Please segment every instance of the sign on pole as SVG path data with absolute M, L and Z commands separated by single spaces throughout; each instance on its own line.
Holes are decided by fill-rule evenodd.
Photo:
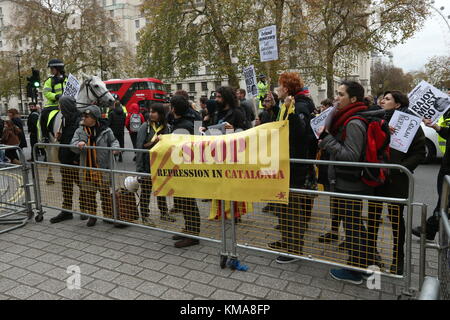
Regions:
M 255 69 L 253 65 L 250 65 L 250 66 L 243 69 L 244 76 L 247 89 L 247 93 L 252 95 L 254 97 L 258 95 L 258 93 L 256 75 Z
M 80 84 L 78 80 L 71 74 L 69 74 L 66 87 L 65 87 L 63 95 L 68 96 L 70 96 L 76 99 L 80 88 Z
M 319 139 L 319 134 L 320 130 L 322 127 L 326 127 L 327 121 L 329 118 L 333 118 L 334 117 L 335 107 L 332 107 L 327 109 L 321 113 L 311 120 L 310 124 L 313 131 L 317 139 Z
M 450 98 L 449 96 L 425 81 L 421 81 L 413 90 L 408 96 L 410 101 L 409 108 L 413 113 L 422 118 L 432 120 L 432 124 L 435 124 L 439 119 L 450 107 Z
M 259 39 L 260 51 L 261 62 L 267 62 L 269 61 L 278 60 L 278 51 L 277 40 L 276 25 L 272 25 L 258 30 L 259 35 Z

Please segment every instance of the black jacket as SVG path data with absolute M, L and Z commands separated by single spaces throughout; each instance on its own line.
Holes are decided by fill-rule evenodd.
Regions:
M 32 111 L 28 117 L 27 123 L 28 131 L 30 135 L 30 138 L 37 138 L 38 134 L 38 131 L 37 124 L 39 120 L 39 113 L 36 111 Z
M 22 120 L 19 118 L 13 118 L 12 120 L 15 125 L 21 130 L 21 132 L 19 136 L 20 142 L 19 147 L 22 148 L 26 148 L 27 146 L 26 135 L 25 137 L 24 126 Z
M 252 126 L 252 121 L 256 120 L 255 119 L 255 114 L 253 104 L 252 102 L 246 99 L 242 99 L 244 100 L 240 100 L 240 106 L 245 116 L 246 120 L 246 124 L 247 128 L 251 128 Z
M 194 122 L 197 121 L 197 117 L 194 113 L 194 109 L 192 113 L 191 110 L 190 112 L 191 108 L 187 113 L 180 118 L 176 119 L 174 118 L 172 123 L 172 129 L 173 131 L 180 130 L 185 130 L 190 133 L 189 134 L 193 135 L 194 133 Z M 181 132 L 174 132 L 177 133 L 183 133 Z
M 244 130 L 248 129 L 248 128 L 246 124 L 246 120 L 245 115 L 239 107 L 237 108 L 225 110 L 222 110 L 217 113 L 217 124 L 225 122 L 227 122 L 233 126 L 235 131 L 239 129 Z
M 136 149 L 146 149 L 143 145 L 150 141 L 151 141 L 155 133 L 155 132 L 148 122 L 144 122 L 146 123 L 142 124 L 138 132 L 136 144 Z M 136 172 L 150 173 L 150 161 L 149 152 L 138 152 L 136 155 Z M 168 134 L 170 130 L 167 126 L 162 130 L 157 134 Z
M 62 124 L 62 128 L 60 140 L 60 144 L 65 144 L 70 145 L 75 132 L 79 128 L 82 116 L 81 112 L 77 109 L 75 100 L 71 97 L 66 96 L 62 96 L 59 101 L 61 110 L 63 117 Z M 58 154 L 59 160 L 62 164 L 75 165 L 79 165 L 79 154 L 73 153 L 69 147 L 64 147 L 60 148 Z
M 118 137 L 124 135 L 124 130 L 125 126 L 126 116 L 120 103 L 116 103 L 114 110 L 111 110 L 108 114 L 109 127 L 110 127 L 116 137 Z

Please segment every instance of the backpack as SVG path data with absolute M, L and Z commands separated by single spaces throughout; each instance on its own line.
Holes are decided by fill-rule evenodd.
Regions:
M 132 114 L 130 118 L 130 131 L 134 133 L 139 131 L 140 125 L 141 127 L 142 121 L 140 115 L 135 113 L 136 114 Z
M 361 157 L 361 162 L 370 163 L 376 163 L 380 164 L 389 162 L 390 158 L 390 137 L 391 135 L 388 122 L 384 119 L 371 115 L 366 114 L 364 113 L 358 113 L 348 119 L 344 124 L 344 129 L 351 120 L 358 119 L 364 122 L 367 125 L 365 148 Z M 389 169 L 383 168 L 362 168 L 362 173 L 361 178 L 362 182 L 371 187 L 377 187 L 383 185 L 386 181 L 389 175 Z M 344 140 L 345 138 L 345 128 L 344 130 Z

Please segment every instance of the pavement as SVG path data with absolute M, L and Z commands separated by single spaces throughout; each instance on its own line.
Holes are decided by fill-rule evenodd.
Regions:
M 36 223 L 33 218 L 25 227 L 0 235 L 0 300 L 16 299 L 33 300 L 85 299 L 90 300 L 106 299 L 167 300 L 253 300 L 257 299 L 276 300 L 386 300 L 397 299 L 403 288 L 403 280 L 382 277 L 380 289 L 368 289 L 366 284 L 354 285 L 335 281 L 329 275 L 330 266 L 306 261 L 302 261 L 281 265 L 275 262 L 276 255 L 241 249 L 237 249 L 240 261 L 250 268 L 245 272 L 219 268 L 220 245 L 202 240 L 199 245 L 184 249 L 173 248 L 173 242 L 170 234 L 133 227 L 118 229 L 99 221 L 95 227 L 89 228 L 77 216 L 72 220 L 52 225 L 48 220 L 58 212 L 47 209 L 43 223 Z M 416 201 L 424 202 L 433 207 L 436 201 L 435 180 L 439 166 L 432 164 L 419 167 L 416 173 Z M 419 243 L 415 238 L 413 244 L 413 285 L 418 286 Z M 429 249 L 427 257 L 427 275 L 437 275 L 437 254 Z M 67 280 L 71 279 L 73 266 L 79 267 L 81 279 L 80 289 L 69 290 Z M 418 209 L 414 220 L 419 221 Z

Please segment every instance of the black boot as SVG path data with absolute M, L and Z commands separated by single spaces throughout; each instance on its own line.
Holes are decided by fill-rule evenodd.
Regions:
M 96 223 L 97 219 L 95 218 L 89 218 L 88 222 L 87 223 L 87 227 L 93 227 Z
M 435 212 L 432 216 L 427 219 L 426 224 L 426 240 L 429 241 L 433 241 L 435 238 L 436 234 L 439 230 L 439 217 L 437 213 Z M 412 229 L 412 234 L 420 238 L 421 234 L 421 228 L 420 226 Z
M 119 160 L 117 161 L 122 162 L 123 162 L 123 157 L 121 152 L 119 155 Z
M 65 211 L 61 211 L 57 216 L 50 219 L 50 223 L 52 224 L 61 222 L 67 220 L 73 219 L 73 214 L 69 212 Z

